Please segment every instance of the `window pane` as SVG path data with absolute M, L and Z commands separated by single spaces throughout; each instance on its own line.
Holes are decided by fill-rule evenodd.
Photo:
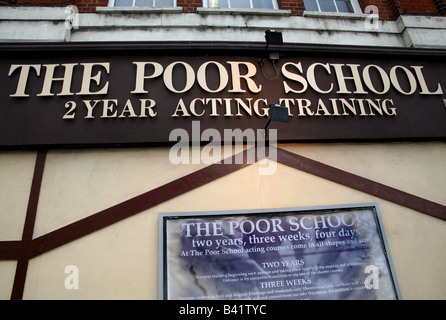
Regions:
M 115 0 L 115 7 L 132 7 L 133 5 L 133 0 Z
M 317 0 L 304 0 L 305 9 L 308 11 L 319 11 L 316 1 Z
M 252 0 L 253 6 L 255 8 L 261 8 L 270 9 L 274 9 L 274 7 L 272 1 L 273 0 Z
M 328 12 L 337 12 L 334 2 L 334 0 L 318 0 L 320 5 L 321 11 Z
M 339 12 L 344 12 L 353 13 L 354 11 L 350 1 L 337 0 L 336 2 Z
M 155 6 L 160 7 L 170 7 L 174 6 L 174 0 L 155 0 Z
M 250 1 L 251 0 L 232 0 L 230 1 L 231 5 L 231 8 L 251 8 Z
M 136 0 L 135 2 L 135 6 L 148 6 L 152 7 L 153 5 L 153 0 Z
M 229 8 L 228 0 L 208 0 L 208 6 L 211 8 Z

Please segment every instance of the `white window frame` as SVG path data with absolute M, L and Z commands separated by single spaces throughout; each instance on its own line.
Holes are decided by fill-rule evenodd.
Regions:
M 362 13 L 362 11 L 358 2 L 358 0 L 349 0 L 351 4 L 354 11 L 353 13 Z M 350 12 L 343 12 L 339 11 L 338 6 L 337 8 L 336 0 L 332 0 L 336 9 L 336 12 L 339 13 L 344 13 L 348 14 Z M 322 11 L 320 7 L 319 0 L 313 0 L 316 1 L 316 2 L 318 9 L 319 12 L 328 12 L 326 11 Z
M 210 7 L 209 4 L 212 1 L 210 0 L 203 0 L 203 7 L 208 8 L 213 8 L 215 9 L 219 7 Z M 273 8 L 274 9 L 278 9 L 278 7 L 277 0 L 269 0 L 272 2 Z M 250 0 L 250 8 L 246 8 L 249 9 L 260 9 L 262 8 L 257 8 L 253 7 L 253 3 L 252 0 Z M 237 2 L 237 0 L 228 0 L 228 5 L 230 10 L 232 8 L 231 5 L 231 1 Z M 237 8 L 239 7 L 234 7 Z M 225 7 L 224 9 L 226 9 Z
M 115 0 L 109 0 L 109 7 L 115 7 Z M 135 6 L 136 0 L 132 0 L 132 7 L 141 7 L 139 6 Z M 173 6 L 171 7 L 176 7 L 177 5 L 177 0 L 173 0 Z M 155 2 L 155 0 L 152 0 L 152 4 L 156 3 Z M 153 5 L 152 7 L 157 8 L 155 7 L 158 7 Z

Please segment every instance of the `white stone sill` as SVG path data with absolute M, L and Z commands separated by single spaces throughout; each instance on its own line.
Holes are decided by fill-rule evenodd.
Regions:
M 371 15 L 368 14 L 356 13 L 348 13 L 328 12 L 307 11 L 304 11 L 303 15 L 304 17 L 321 18 L 341 19 L 356 20 L 364 20 L 369 16 Z

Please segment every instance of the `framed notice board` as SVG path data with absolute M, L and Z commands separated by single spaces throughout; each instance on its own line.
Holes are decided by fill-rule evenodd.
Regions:
M 352 205 L 251 210 L 183 213 L 160 213 L 160 268 L 159 299 L 192 300 L 218 300 L 327 299 L 400 299 L 400 294 L 377 204 Z

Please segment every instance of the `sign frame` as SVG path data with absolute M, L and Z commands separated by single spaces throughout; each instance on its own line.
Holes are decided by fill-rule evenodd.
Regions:
M 263 43 L 186 43 L 180 42 L 146 43 L 125 43 L 81 43 L 61 44 L 39 43 L 0 44 L 2 81 L 0 117 L 3 121 L 0 132 L 0 150 L 83 147 L 146 146 L 172 146 L 178 141 L 169 137 L 176 128 L 188 134 L 190 141 L 206 143 L 200 131 L 196 135 L 190 123 L 201 120 L 201 130 L 214 129 L 221 135 L 228 128 L 244 130 L 263 128 L 268 119 L 267 108 L 270 104 L 281 103 L 290 110 L 290 123 L 273 123 L 270 127 L 278 131 L 277 142 L 374 141 L 442 141 L 446 139 L 444 99 L 446 84 L 444 59 L 446 53 L 445 49 L 395 48 L 371 48 L 351 46 L 287 44 L 270 47 L 281 56 L 277 63 L 280 77 L 272 83 L 265 77 L 274 70 L 270 63 L 265 63 L 265 75 L 256 61 L 265 54 Z M 151 77 L 153 64 L 160 66 L 166 73 Z M 165 57 L 166 48 L 173 54 Z M 173 76 L 174 69 L 180 76 Z
M 218 218 L 227 218 L 233 216 L 241 216 L 258 217 L 284 214 L 288 212 L 288 216 L 299 215 L 311 215 L 336 213 L 341 213 L 345 211 L 362 210 L 372 210 L 377 228 L 376 231 L 380 241 L 388 269 L 390 281 L 394 291 L 395 297 L 398 300 L 402 299 L 393 263 L 384 229 L 380 211 L 377 203 L 364 203 L 360 204 L 326 205 L 320 206 L 298 207 L 292 207 L 268 209 L 231 210 L 215 211 L 177 212 L 159 213 L 159 299 L 162 300 L 168 299 L 167 250 L 168 235 L 167 234 L 167 221 L 172 220 L 183 219 Z

